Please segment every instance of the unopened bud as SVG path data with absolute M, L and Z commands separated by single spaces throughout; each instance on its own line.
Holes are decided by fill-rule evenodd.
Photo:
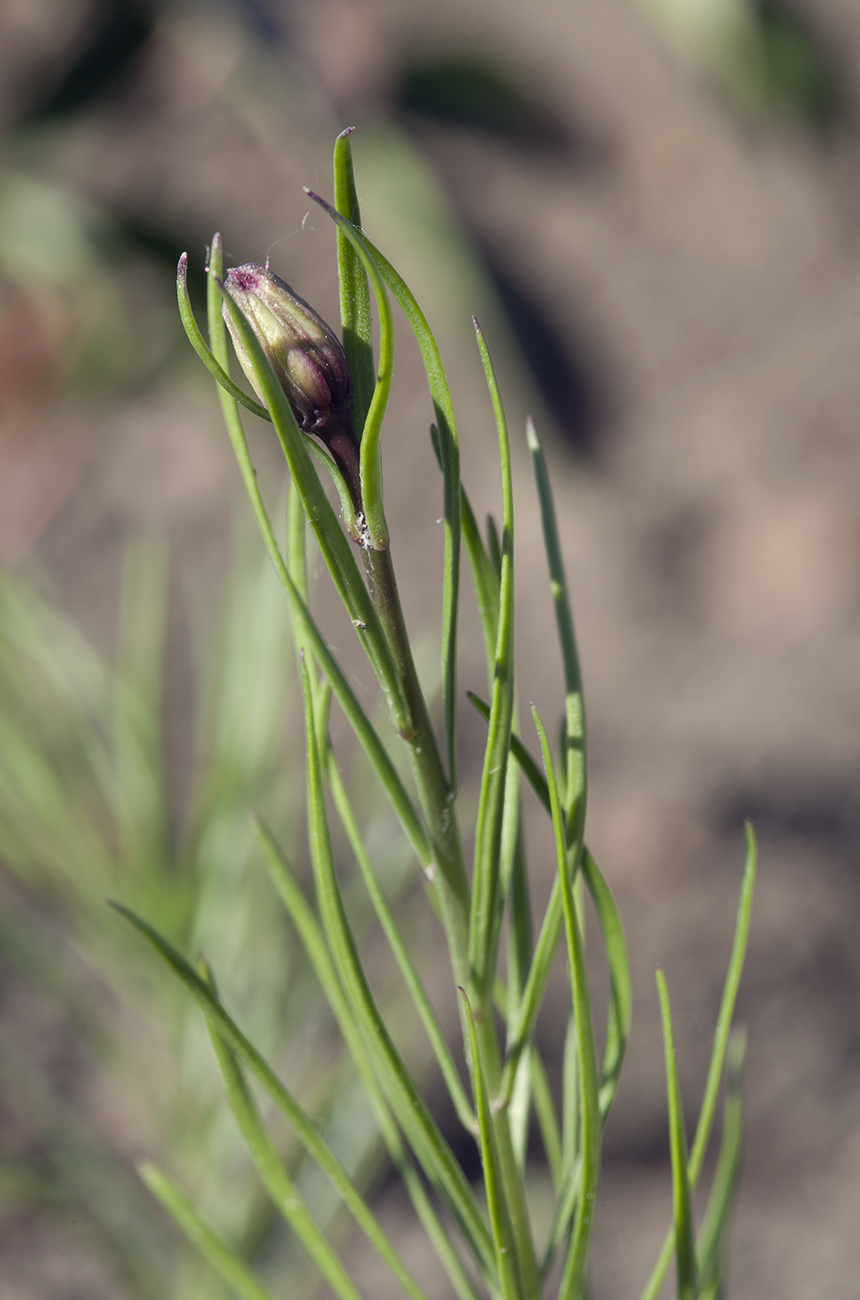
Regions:
M 344 351 L 335 333 L 309 305 L 296 295 L 288 285 L 266 267 L 251 263 L 229 270 L 224 287 L 253 328 L 289 401 L 301 430 L 326 438 L 326 427 L 331 419 L 349 411 L 352 405 L 352 382 Z M 251 385 L 264 401 L 253 367 L 225 305 L 223 312 L 239 360 Z

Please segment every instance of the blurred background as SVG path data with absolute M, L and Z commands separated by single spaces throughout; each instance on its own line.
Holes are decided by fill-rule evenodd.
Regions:
M 299 845 L 298 797 L 276 775 L 294 747 L 285 618 L 247 526 L 212 386 L 182 337 L 172 294 L 176 259 L 187 248 L 199 298 L 208 239 L 219 228 L 229 262 L 266 261 L 329 319 L 338 318 L 333 232 L 301 186 L 329 195 L 333 137 L 351 124 L 365 227 L 415 289 L 450 361 L 467 485 L 478 513 L 499 509 L 493 433 L 469 319 L 481 318 L 499 371 L 517 451 L 520 697 L 554 709 L 560 679 L 522 423 L 533 412 L 551 461 L 583 659 L 591 739 L 590 845 L 621 902 L 637 982 L 630 1064 L 608 1132 L 592 1289 L 603 1300 L 639 1295 L 671 1212 L 664 1089 L 653 967 L 665 967 L 676 1010 L 680 1067 L 691 1119 L 695 1118 L 733 925 L 747 816 L 761 837 L 761 874 L 738 1016 L 748 1029 L 746 1165 L 732 1236 L 731 1294 L 738 1300 L 856 1296 L 860 1258 L 860 750 L 860 11 L 851 0 L 435 0 L 161 0 L 6 0 L 0 13 L 0 554 L 0 907 L 0 1299 L 63 1300 L 224 1294 L 195 1265 L 133 1176 L 136 1157 L 158 1155 L 277 1279 L 297 1268 L 250 1191 L 253 1215 L 217 1193 L 252 1185 L 222 1112 L 202 1033 L 102 907 L 105 894 L 122 895 L 190 947 L 204 943 L 261 1043 L 280 1051 L 294 1026 L 289 1069 L 324 1078 L 326 1122 L 360 1133 L 326 1022 L 294 956 L 274 975 L 260 955 L 283 935 L 249 855 L 245 808 L 260 804 Z M 441 506 L 427 433 L 432 414 L 415 348 L 402 329 L 385 453 L 387 499 L 405 602 L 432 682 Z M 393 889 L 410 891 L 409 865 L 379 824 L 379 852 Z M 253 428 L 253 448 L 274 504 L 284 488 L 271 442 Z M 470 621 L 463 687 L 482 684 L 479 635 Z M 559 1063 L 551 1006 L 541 1036 L 549 1065 Z M 353 1166 L 374 1177 L 373 1145 L 357 1142 Z M 397 1193 L 382 1182 L 379 1213 L 398 1221 Z M 321 581 L 319 606 L 346 647 Z

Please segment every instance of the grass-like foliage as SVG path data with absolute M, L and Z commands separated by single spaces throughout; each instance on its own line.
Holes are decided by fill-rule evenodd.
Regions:
M 355 454 L 319 420 L 312 430 L 296 421 L 297 406 L 278 368 L 292 364 L 236 305 L 216 235 L 209 259 L 208 343 L 193 319 L 181 261 L 178 298 L 190 340 L 219 383 L 222 408 L 252 509 L 289 607 L 301 679 L 306 761 L 306 825 L 314 888 L 311 899 L 274 834 L 257 820 L 259 853 L 332 1015 L 387 1154 L 459 1300 L 535 1300 L 548 1292 L 568 1300 L 588 1295 L 588 1260 L 600 1175 L 602 1135 L 618 1087 L 631 1020 L 631 985 L 624 934 L 611 891 L 584 841 L 587 763 L 582 681 L 549 481 L 536 430 L 528 428 L 563 669 L 561 748 L 537 712 L 520 731 L 516 697 L 513 491 L 508 431 L 491 359 L 476 322 L 477 348 L 498 430 L 502 522 L 483 539 L 460 479 L 457 427 L 446 375 L 429 325 L 405 282 L 361 230 L 348 131 L 335 144 L 334 207 L 316 198 L 337 225 L 344 353 L 350 372 Z M 314 1163 L 406 1295 L 421 1300 L 426 1292 L 383 1229 L 361 1185 L 300 1099 L 220 1000 L 212 971 L 202 958 L 196 969 L 152 922 L 122 907 L 120 911 L 151 944 L 205 1016 L 230 1108 L 270 1200 L 335 1296 L 350 1300 L 359 1294 L 333 1237 L 304 1198 L 308 1160 Z M 756 852 L 750 832 L 737 927 L 698 1126 L 688 1151 L 679 1094 L 668 991 L 658 974 L 666 1054 L 675 1217 L 644 1295 L 653 1299 L 675 1257 L 679 1300 L 721 1295 L 723 1244 L 742 1146 L 739 1081 L 742 1047 L 729 1034 L 748 931 Z M 437 733 L 416 672 L 398 597 L 382 493 L 381 434 L 393 374 L 392 300 L 405 313 L 423 355 L 435 416 L 432 433 L 441 475 L 445 543 L 442 618 L 442 726 Z M 354 733 L 368 771 L 395 816 L 426 886 L 428 912 L 439 917 L 462 1034 L 461 1049 L 449 1048 L 389 899 L 330 737 L 331 708 L 339 709 Z M 482 1181 L 471 1184 L 398 1045 L 400 1024 L 379 1003 L 368 978 L 353 885 L 345 890 L 340 866 L 345 841 L 399 973 L 411 1021 L 422 1026 L 459 1123 L 478 1147 Z M 458 624 L 461 552 L 465 553 L 486 643 L 488 684 L 472 698 L 487 727 L 474 825 L 461 826 L 457 768 Z M 394 727 L 381 731 L 329 647 L 309 605 L 305 548 L 307 521 L 376 677 Z M 251 1255 L 220 1236 L 191 1197 L 154 1166 L 144 1168 L 145 1182 L 236 1297 L 262 1300 L 270 1294 Z M 282 548 L 259 489 L 239 405 L 271 420 L 291 475 L 286 542 Z M 535 1026 L 558 946 L 566 947 L 570 997 L 561 1104 L 557 1107 L 535 1040 Z M 558 874 L 535 936 L 521 811 L 522 781 L 531 785 L 550 819 Z M 590 897 L 610 974 L 606 1028 L 596 1026 L 585 955 L 585 922 Z M 691 1207 L 726 1072 L 726 1110 L 715 1179 L 698 1239 Z M 527 1175 L 528 1136 L 539 1132 L 554 1191 L 554 1213 L 537 1234 Z M 229 378 L 231 333 L 262 404 L 252 400 Z M 335 479 L 343 509 L 339 518 L 317 474 L 320 460 Z M 374 313 L 380 330 L 376 362 L 371 327 Z M 320 390 L 320 370 L 311 370 L 315 398 Z M 286 1142 L 271 1105 L 289 1127 Z

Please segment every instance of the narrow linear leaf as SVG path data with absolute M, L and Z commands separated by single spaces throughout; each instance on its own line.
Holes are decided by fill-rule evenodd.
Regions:
M 554 504 L 545 460 L 533 421 L 527 421 L 527 440 L 532 459 L 541 513 L 543 533 L 564 672 L 565 690 L 565 788 L 564 809 L 568 836 L 578 861 L 584 831 L 587 784 L 586 733 L 581 672 L 565 572 L 559 539 Z
M 370 297 L 367 274 L 358 255 L 346 236 L 337 230 L 337 251 L 343 345 L 353 383 L 353 408 L 356 428 L 360 438 L 373 396 L 375 381 Z M 351 139 L 354 128 L 349 127 L 337 136 L 334 152 L 334 196 L 336 209 L 357 228 L 361 227 L 359 202 L 355 183 Z
M 374 1106 L 381 1133 L 395 1167 L 401 1174 L 417 1214 L 450 1278 L 460 1300 L 477 1300 L 475 1289 L 459 1258 L 404 1145 L 377 1076 L 356 1019 L 330 955 L 327 943 L 314 913 L 274 838 L 262 822 L 257 821 L 257 830 L 273 883 L 297 931 L 338 1024 L 349 1051 Z
M 521 1058 L 510 1102 L 506 1109 L 516 1167 L 522 1179 L 525 1170 L 528 1141 L 531 1122 L 532 1092 L 528 1053 Z
M 604 940 L 610 971 L 611 991 L 606 1042 L 601 1078 L 601 1114 L 604 1124 L 616 1092 L 630 1028 L 632 1007 L 632 989 L 626 943 L 618 911 L 610 891 L 592 855 L 584 847 L 581 864 L 585 880 L 594 901 Z M 522 1050 L 530 1039 L 561 925 L 561 899 L 557 880 L 554 885 L 520 1007 L 520 1014 L 509 1037 L 509 1046 L 501 1095 L 506 1096 Z M 511 734 L 511 751 L 547 811 L 552 811 L 547 781 L 518 736 Z M 468 692 L 469 699 L 483 718 L 489 718 L 489 706 L 474 693 Z
M 405 722 L 399 681 L 388 644 L 378 616 L 362 580 L 354 554 L 314 469 L 306 438 L 299 429 L 294 414 L 252 327 L 224 287 L 222 278 L 223 262 L 219 237 L 215 235 L 210 253 L 209 282 L 209 318 L 211 331 L 222 301 L 240 337 L 253 366 L 291 475 L 333 581 L 352 621 L 398 725 Z M 251 462 L 237 410 L 223 391 L 221 398 L 236 453 L 248 485 L 241 459 Z M 217 341 L 227 349 L 225 328 L 221 324 Z
M 500 1088 L 500 1104 L 504 1105 L 510 1097 L 520 1058 L 531 1039 L 562 930 L 563 920 L 562 892 L 557 879 L 553 886 L 539 934 L 519 1007 L 514 1029 L 509 1039 Z
M 550 803 L 549 792 L 546 780 L 537 763 L 516 733 L 511 734 L 511 749 L 521 769 L 546 810 L 550 813 Z M 476 710 L 485 721 L 489 721 L 490 707 L 482 698 L 472 691 L 467 691 L 467 697 Z
M 478 1118 L 480 1147 L 485 1189 L 499 1276 L 504 1300 L 523 1300 L 524 1292 L 518 1261 L 516 1242 L 508 1214 L 486 1083 L 481 1066 L 481 1059 L 473 1012 L 466 991 L 460 989 L 465 1011 L 472 1065 L 474 1098 Z
M 208 1027 L 212 1043 L 222 1074 L 229 1104 L 261 1179 L 278 1210 L 301 1242 L 316 1267 L 341 1300 L 362 1300 L 330 1244 L 308 1211 L 280 1156 L 269 1138 L 233 1053 L 210 1023 Z M 216 998 L 218 994 L 207 964 L 203 963 L 202 975 Z
M 352 536 L 356 536 L 360 529 L 356 516 L 354 507 L 346 481 L 330 455 L 313 440 L 309 438 L 307 446 L 314 459 L 326 469 L 330 476 L 338 495 L 344 528 Z
M 442 610 L 442 671 L 443 727 L 449 787 L 456 793 L 458 786 L 458 763 L 456 733 L 457 705 L 457 640 L 461 537 L 462 531 L 460 522 L 462 485 L 460 479 L 459 450 L 455 436 L 441 434 L 438 424 L 430 426 L 431 439 L 443 477 L 443 515 L 444 537 Z
M 580 1110 L 578 1054 L 575 1018 L 571 1009 L 566 1028 L 563 1055 L 562 1082 L 562 1156 L 564 1174 L 570 1174 L 577 1156 L 579 1141 L 579 1116 Z
M 148 940 L 191 995 L 215 1030 L 269 1095 L 290 1123 L 300 1143 L 331 1181 L 361 1229 L 412 1300 L 427 1300 L 423 1292 L 387 1238 L 352 1180 L 319 1134 L 313 1122 L 260 1054 L 244 1035 L 208 987 L 181 954 L 145 921 L 119 903 L 112 902 L 111 906 Z
M 471 505 L 464 489 L 462 495 L 462 535 L 470 568 L 487 660 L 488 682 L 492 683 L 493 666 L 498 624 L 499 592 L 499 576 L 485 549 Z M 487 721 L 489 718 L 489 704 L 476 702 L 480 699 L 469 691 L 467 696 Z
M 371 763 L 425 872 L 432 866 L 432 857 L 423 828 L 411 801 L 382 742 L 319 630 L 281 554 L 261 493 L 236 405 L 227 394 L 221 392 L 222 407 L 236 458 L 249 500 L 269 556 L 288 597 L 293 618 L 300 624 L 305 638 L 322 670 L 331 684 L 335 695 Z M 217 356 L 227 356 L 227 333 L 220 309 L 221 297 L 214 280 L 210 280 L 209 307 L 210 336 Z M 220 236 L 215 236 L 210 254 L 210 269 L 219 279 L 223 270 Z
M 315 720 L 306 666 L 303 666 L 308 757 L 308 799 L 310 844 L 320 914 L 332 955 L 376 1066 L 387 1097 L 399 1123 L 432 1184 L 447 1203 L 477 1259 L 490 1275 L 494 1270 L 491 1238 L 469 1184 L 393 1043 L 368 983 L 346 914 L 333 862 Z
M 672 1020 L 667 985 L 662 971 L 658 969 L 656 975 L 662 1018 L 668 1101 L 670 1146 L 673 1187 L 674 1229 L 677 1266 L 677 1300 L 696 1300 L 698 1293 L 697 1266 L 695 1248 L 695 1236 L 692 1212 L 691 1192 L 687 1166 L 687 1146 L 678 1078 Z
M 535 1111 L 554 1189 L 557 1194 L 561 1186 L 563 1171 L 562 1145 L 555 1105 L 544 1066 L 536 1046 L 532 1045 L 529 1052 L 529 1059 Z
M 570 1225 L 581 1197 L 582 1173 L 582 1154 L 577 1154 L 572 1165 L 568 1169 L 558 1196 L 540 1269 L 542 1278 L 546 1278 L 552 1268 L 559 1249 L 570 1229 Z
M 254 370 L 292 477 L 298 489 L 307 517 L 318 543 L 323 559 L 396 718 L 403 722 L 403 710 L 399 682 L 388 644 L 378 616 L 363 581 L 352 549 L 314 469 L 306 443 L 307 437 L 299 428 L 290 404 L 252 327 L 218 278 L 213 279 Z
M 449 386 L 436 341 L 423 312 L 405 282 L 383 255 L 357 228 L 350 240 L 358 251 L 357 237 L 406 317 L 420 349 L 434 406 L 439 455 L 443 476 L 444 506 L 443 649 L 443 698 L 448 776 L 452 790 L 457 786 L 455 719 L 457 698 L 456 683 L 457 656 L 456 651 L 458 616 L 461 536 L 461 489 L 457 427 Z M 345 235 L 349 234 L 341 219 L 337 229 Z
M 494 570 L 500 575 L 501 569 L 501 547 L 496 520 L 492 514 L 488 514 L 486 521 L 487 543 L 487 553 Z
M 459 1119 L 467 1130 L 477 1135 L 477 1121 L 464 1089 L 440 1025 L 387 901 L 367 851 L 333 753 L 328 747 L 326 770 L 336 809 L 343 825 L 376 914 L 429 1039 Z
M 509 749 L 514 707 L 513 644 L 514 589 L 513 584 L 513 487 L 508 432 L 497 381 L 483 336 L 475 320 L 476 335 L 496 421 L 502 477 L 503 527 L 498 626 L 496 636 L 492 693 L 476 825 L 469 940 L 469 959 L 472 978 L 481 1003 L 485 1001 L 494 979 L 498 932 L 497 902 L 499 889 L 500 855 Z
M 713 1048 L 701 1111 L 691 1152 L 691 1182 L 694 1187 L 700 1173 L 712 1127 L 731 1029 L 735 1006 L 747 948 L 757 867 L 757 846 L 752 824 L 746 823 L 746 852 L 736 925 L 725 985 L 718 1014 Z
M 363 427 L 360 451 L 360 465 L 362 496 L 369 539 L 373 550 L 386 550 L 389 543 L 388 531 L 384 513 L 380 451 L 380 441 L 383 420 L 390 394 L 394 364 L 394 336 L 390 300 L 376 261 L 363 235 L 346 217 L 311 190 L 305 189 L 308 196 L 328 213 L 337 226 L 338 231 L 349 243 L 363 266 L 373 292 L 379 320 L 379 357 L 373 394 Z
M 184 252 L 180 257 L 177 269 L 177 296 L 180 316 L 188 338 L 198 356 L 222 388 L 234 400 L 265 420 L 272 421 L 269 413 L 264 406 L 249 396 L 233 381 L 226 368 L 215 356 L 206 343 L 194 317 L 187 288 L 187 273 L 188 255 Z
M 568 950 L 573 1011 L 576 1026 L 580 1097 L 580 1115 L 581 1189 L 574 1216 L 570 1243 L 559 1292 L 559 1300 L 576 1300 L 583 1284 L 600 1174 L 600 1150 L 601 1134 L 598 1071 L 589 992 L 583 945 L 573 899 L 573 882 L 570 877 L 568 843 L 551 750 L 545 729 L 537 711 L 532 710 L 538 732 L 550 794 L 558 873 Z
M 620 916 L 610 891 L 594 859 L 586 847 L 583 852 L 581 866 L 582 874 L 595 905 L 604 942 L 610 974 L 610 999 L 607 1017 L 607 1028 L 600 1086 L 600 1102 L 601 1122 L 605 1125 L 617 1089 L 630 1031 L 632 1016 L 632 986 L 626 942 Z
M 271 1295 L 256 1278 L 238 1254 L 224 1243 L 205 1222 L 188 1197 L 163 1173 L 151 1164 L 142 1164 L 139 1169 L 141 1179 L 193 1244 L 239 1300 L 272 1300 Z
M 502 840 L 504 897 L 509 906 L 509 930 L 507 945 L 508 1004 L 506 1014 L 506 1025 L 510 1033 L 515 1021 L 532 958 L 533 942 L 532 907 L 526 863 L 518 764 L 509 760 L 508 781 L 512 789 L 506 791 L 506 817 Z M 510 880 L 504 879 L 506 872 L 506 861 L 509 851 L 511 855 Z M 511 840 L 511 850 L 505 846 Z
M 711 1057 L 702 1105 L 690 1156 L 689 1177 L 691 1188 L 695 1190 L 712 1129 L 737 995 L 746 953 L 757 867 L 757 847 L 752 825 L 746 824 L 746 852 L 736 925 L 725 985 L 718 1014 Z M 674 1234 L 670 1228 L 654 1269 L 642 1294 L 641 1300 L 656 1300 L 671 1259 L 674 1246 Z
M 744 1031 L 734 1031 L 729 1040 L 726 1069 L 726 1092 L 720 1150 L 711 1190 L 698 1241 L 699 1278 L 703 1296 L 720 1293 L 724 1241 L 739 1180 L 743 1145 L 743 1101 L 741 1089 L 742 1073 L 746 1045 Z

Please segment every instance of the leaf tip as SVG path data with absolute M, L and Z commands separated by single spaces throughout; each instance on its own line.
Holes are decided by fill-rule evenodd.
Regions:
M 532 416 L 528 415 L 526 419 L 526 437 L 529 450 L 534 453 L 540 451 L 540 444 L 534 420 Z

